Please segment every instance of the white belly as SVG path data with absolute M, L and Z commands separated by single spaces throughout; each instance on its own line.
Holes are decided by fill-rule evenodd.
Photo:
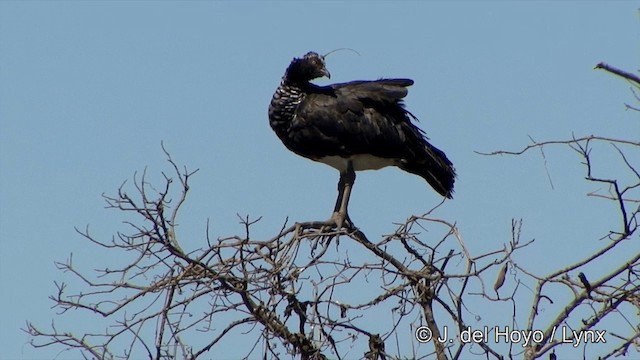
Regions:
M 397 165 L 398 161 L 394 159 L 376 157 L 368 154 L 361 154 L 357 155 L 354 155 L 348 158 L 344 158 L 339 156 L 327 156 L 316 160 L 335 168 L 341 172 L 346 172 L 348 161 L 352 161 L 354 171 L 371 170 L 376 170 L 384 167 Z

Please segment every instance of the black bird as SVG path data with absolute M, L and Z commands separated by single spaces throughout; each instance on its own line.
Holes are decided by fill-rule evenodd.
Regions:
M 299 155 L 332 166 L 340 172 L 340 180 L 338 184 L 338 196 L 332 217 L 328 222 L 340 228 L 345 219 L 350 222 L 347 212 L 348 202 L 356 171 L 382 168 L 388 166 L 396 166 L 405 171 L 421 176 L 443 197 L 452 198 L 455 175 L 455 169 L 444 153 L 429 143 L 423 131 L 411 122 L 416 119 L 404 106 L 402 100 L 408 93 L 407 87 L 414 83 L 409 79 L 383 79 L 372 81 L 355 81 L 324 86 L 313 85 L 310 81 L 323 76 L 330 78 L 330 74 L 326 67 L 324 57 L 314 52 L 309 52 L 301 58 L 294 58 L 286 70 L 279 87 L 275 91 L 269 107 L 269 119 L 271 127 L 287 148 Z

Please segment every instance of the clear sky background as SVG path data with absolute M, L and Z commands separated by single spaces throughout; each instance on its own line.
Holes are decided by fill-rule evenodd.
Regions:
M 597 240 L 616 226 L 615 205 L 585 195 L 599 188 L 585 182 L 579 157 L 565 146 L 546 149 L 546 166 L 538 151 L 519 157 L 484 157 L 473 151 L 516 150 L 529 143 L 528 135 L 539 141 L 594 134 L 637 140 L 640 136 L 638 113 L 624 110 L 624 103 L 634 101 L 627 83 L 593 68 L 600 60 L 630 71 L 638 70 L 640 27 L 637 2 L 291 2 L 122 2 L 0 1 L 0 284 L 0 358 L 77 358 L 77 354 L 58 354 L 59 348 L 35 350 L 28 345 L 29 337 L 20 330 L 28 319 L 46 328 L 55 314 L 47 297 L 56 291 L 53 282 L 71 279 L 55 270 L 54 263 L 70 256 L 86 268 L 103 267 L 114 260 L 94 249 L 73 230 L 89 225 L 95 235 L 106 240 L 123 227 L 121 213 L 105 209 L 101 193 L 114 194 L 122 182 L 146 167 L 153 181 L 160 185 L 160 172 L 169 170 L 160 146 L 161 140 L 177 162 L 200 172 L 192 178 L 192 191 L 180 220 L 183 249 L 203 247 L 206 222 L 210 218 L 213 237 L 243 233 L 235 213 L 263 218 L 253 233 L 260 238 L 276 234 L 287 216 L 296 221 L 327 219 L 333 206 L 338 172 L 288 152 L 269 127 L 266 108 L 290 60 L 311 50 L 323 53 L 346 46 L 359 52 L 340 51 L 326 58 L 333 82 L 406 76 L 416 81 L 405 101 L 435 145 L 445 151 L 459 172 L 454 201 L 447 201 L 434 215 L 457 223 L 473 254 L 499 248 L 510 239 L 511 218 L 523 218 L 523 238 L 538 240 L 520 263 L 541 274 L 576 261 L 603 244 Z M 390 232 L 410 215 L 424 213 L 442 199 L 419 178 L 392 168 L 358 174 L 349 214 L 373 241 Z M 600 171 L 621 170 L 616 152 L 602 146 Z M 638 152 L 628 154 L 631 163 L 640 164 Z

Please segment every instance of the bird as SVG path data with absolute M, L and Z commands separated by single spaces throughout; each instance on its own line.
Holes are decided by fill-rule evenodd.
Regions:
M 272 97 L 268 110 L 269 125 L 287 149 L 303 157 L 331 166 L 339 171 L 338 195 L 332 216 L 327 223 L 340 229 L 343 225 L 353 226 L 347 210 L 351 192 L 356 176 L 356 171 L 375 170 L 392 165 L 410 173 L 422 177 L 434 190 L 445 198 L 452 199 L 456 172 L 453 165 L 444 152 L 429 143 L 424 131 L 413 123 L 419 120 L 406 109 L 403 100 L 408 93 L 408 87 L 414 84 L 413 80 L 405 78 L 383 78 L 376 80 L 361 80 L 322 86 L 312 84 L 312 80 L 323 77 L 331 78 L 324 57 L 313 50 L 298 58 L 293 58 Z

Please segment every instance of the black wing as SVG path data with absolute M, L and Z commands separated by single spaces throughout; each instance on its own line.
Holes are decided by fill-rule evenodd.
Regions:
M 412 126 L 400 102 L 407 93 L 406 87 L 414 82 L 407 79 L 391 79 L 393 80 L 361 81 L 313 88 L 298 107 L 291 129 L 298 150 L 307 150 L 312 157 L 338 155 L 346 157 L 357 154 L 367 154 L 387 158 L 400 158 L 407 155 L 404 145 L 407 139 L 405 127 Z
M 377 157 L 396 160 L 397 166 L 406 171 L 421 176 L 437 191 L 444 196 L 451 197 L 455 174 L 452 165 L 443 152 L 429 144 L 423 132 L 411 122 L 412 115 L 403 107 L 402 100 L 408 93 L 407 87 L 414 83 L 409 79 L 384 79 L 375 81 L 359 81 L 333 85 L 326 87 L 312 87 L 298 107 L 289 132 L 288 147 L 303 156 L 314 159 L 335 155 L 345 157 L 361 154 L 368 154 Z

